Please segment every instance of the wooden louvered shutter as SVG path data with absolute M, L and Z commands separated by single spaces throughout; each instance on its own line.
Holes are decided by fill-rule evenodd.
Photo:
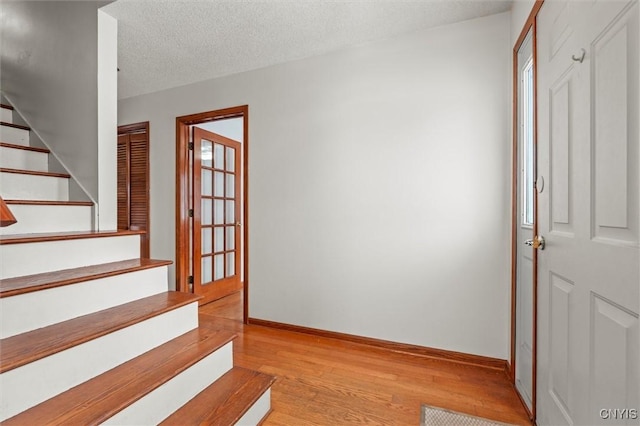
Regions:
M 150 255 L 149 242 L 149 142 L 148 122 L 118 127 L 118 188 L 117 192 L 118 200 L 118 229 L 137 230 L 146 232 L 140 236 L 141 245 L 140 256 L 147 259 Z
M 148 139 L 146 133 L 135 133 L 129 135 L 130 184 L 129 199 L 129 223 L 130 229 L 147 231 L 147 233 L 141 236 L 141 257 L 149 257 L 148 248 L 148 224 L 149 220 L 148 203 L 149 185 L 148 178 L 149 174 Z
M 117 228 L 120 230 L 129 230 L 129 157 L 128 153 L 129 139 L 129 135 L 118 135 L 117 152 Z

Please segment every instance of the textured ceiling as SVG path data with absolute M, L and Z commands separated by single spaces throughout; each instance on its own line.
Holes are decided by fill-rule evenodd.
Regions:
M 119 0 L 106 6 L 103 10 L 118 20 L 119 98 L 125 98 L 217 77 L 246 71 L 338 50 L 353 45 L 417 30 L 489 15 L 509 10 L 512 2 L 508 0 L 483 1 L 479 0 L 349 0 L 162 0 Z

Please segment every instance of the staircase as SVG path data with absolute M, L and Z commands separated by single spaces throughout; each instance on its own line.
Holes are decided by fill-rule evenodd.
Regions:
M 30 128 L 14 123 L 14 108 L 3 104 L 0 109 L 0 194 L 17 220 L 15 224 L 0 228 L 0 419 L 3 425 L 99 424 L 138 425 L 168 424 L 257 425 L 270 412 L 270 390 L 274 377 L 233 366 L 233 334 L 219 330 L 212 324 L 198 318 L 198 295 L 168 291 L 167 269 L 171 262 L 140 258 L 140 231 L 95 231 L 93 205 L 89 202 L 69 200 L 69 174 L 49 172 L 49 150 L 30 146 Z

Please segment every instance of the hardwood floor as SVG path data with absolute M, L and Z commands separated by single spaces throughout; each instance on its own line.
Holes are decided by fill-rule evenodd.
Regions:
M 272 411 L 263 424 L 264 426 L 283 425 L 333 425 L 356 424 L 387 425 L 419 425 L 421 404 L 427 404 L 516 425 L 530 425 L 529 420 L 512 386 L 502 372 L 446 361 L 418 357 L 353 343 L 264 327 L 242 324 L 242 293 L 237 293 L 199 308 L 203 320 L 215 319 L 215 327 L 234 332 L 239 336 L 234 343 L 234 364 L 238 366 L 277 376 L 276 382 L 272 388 Z

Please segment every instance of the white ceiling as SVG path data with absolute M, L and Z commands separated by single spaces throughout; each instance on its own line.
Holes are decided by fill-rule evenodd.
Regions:
M 413 31 L 507 11 L 511 8 L 512 0 L 410 0 L 150 0 L 118 0 L 102 9 L 118 20 L 119 99 L 126 98 L 208 79 L 242 72 L 341 49 L 350 46 Z

